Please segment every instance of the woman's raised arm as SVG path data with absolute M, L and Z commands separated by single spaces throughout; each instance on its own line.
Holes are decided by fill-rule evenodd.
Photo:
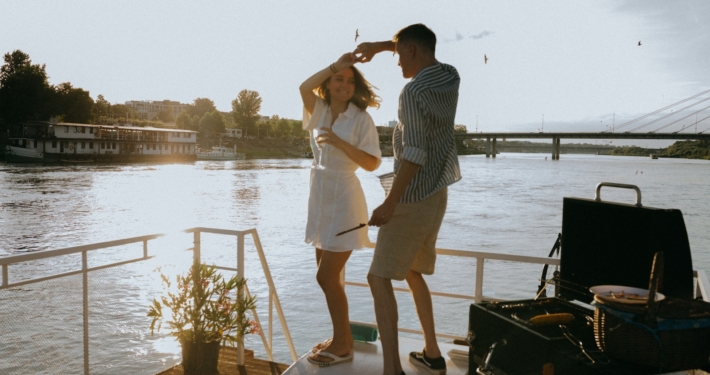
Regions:
M 341 70 L 352 66 L 356 61 L 355 55 L 351 51 L 341 56 L 337 61 L 308 78 L 300 85 L 299 89 L 305 109 L 312 114 L 315 106 L 316 98 L 317 98 L 314 90 L 319 87 L 321 83 L 334 74 Z

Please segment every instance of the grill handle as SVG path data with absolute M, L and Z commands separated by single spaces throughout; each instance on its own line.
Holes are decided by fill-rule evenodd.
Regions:
M 608 182 L 600 182 L 596 187 L 595 197 L 594 200 L 598 202 L 601 202 L 600 191 L 602 186 L 614 187 L 619 188 L 632 189 L 636 191 L 636 207 L 642 207 L 641 198 L 641 193 L 640 188 L 634 185 Z
M 497 346 L 503 346 L 507 345 L 507 341 L 504 339 L 493 343 L 490 347 L 488 352 L 485 357 L 481 366 L 477 369 L 476 374 L 479 375 L 491 375 L 493 374 L 490 368 L 491 367 L 490 363 L 493 353 Z

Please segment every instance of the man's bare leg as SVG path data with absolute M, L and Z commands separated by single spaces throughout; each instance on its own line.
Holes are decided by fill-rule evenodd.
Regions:
M 373 297 L 377 324 L 379 330 L 383 354 L 383 375 L 400 375 L 402 371 L 402 367 L 399 355 L 397 325 L 398 327 L 398 315 L 397 304 L 391 280 L 377 276 L 372 274 L 368 274 L 368 280 Z
M 417 312 L 424 334 L 425 345 L 424 349 L 428 358 L 439 358 L 441 354 L 436 338 L 432 301 L 429 289 L 421 273 L 410 270 L 405 277 L 412 294 Z

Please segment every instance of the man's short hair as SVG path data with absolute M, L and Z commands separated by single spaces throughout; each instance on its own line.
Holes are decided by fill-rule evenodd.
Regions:
M 409 42 L 414 43 L 428 50 L 433 54 L 435 52 L 436 44 L 436 37 L 433 31 L 423 24 L 419 23 L 408 26 L 402 29 L 396 33 L 393 39 L 394 43 L 400 43 Z

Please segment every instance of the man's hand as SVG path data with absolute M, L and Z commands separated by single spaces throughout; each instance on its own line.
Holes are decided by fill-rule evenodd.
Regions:
M 361 63 L 365 63 L 371 61 L 374 56 L 378 53 L 385 51 L 390 51 L 394 52 L 395 47 L 393 41 L 385 41 L 381 42 L 366 42 L 359 44 L 353 52 L 357 57 L 357 61 Z
M 371 218 L 367 224 L 371 226 L 375 226 L 379 227 L 386 224 L 392 219 L 396 205 L 396 201 L 393 205 L 386 200 L 385 202 L 374 210 Z

